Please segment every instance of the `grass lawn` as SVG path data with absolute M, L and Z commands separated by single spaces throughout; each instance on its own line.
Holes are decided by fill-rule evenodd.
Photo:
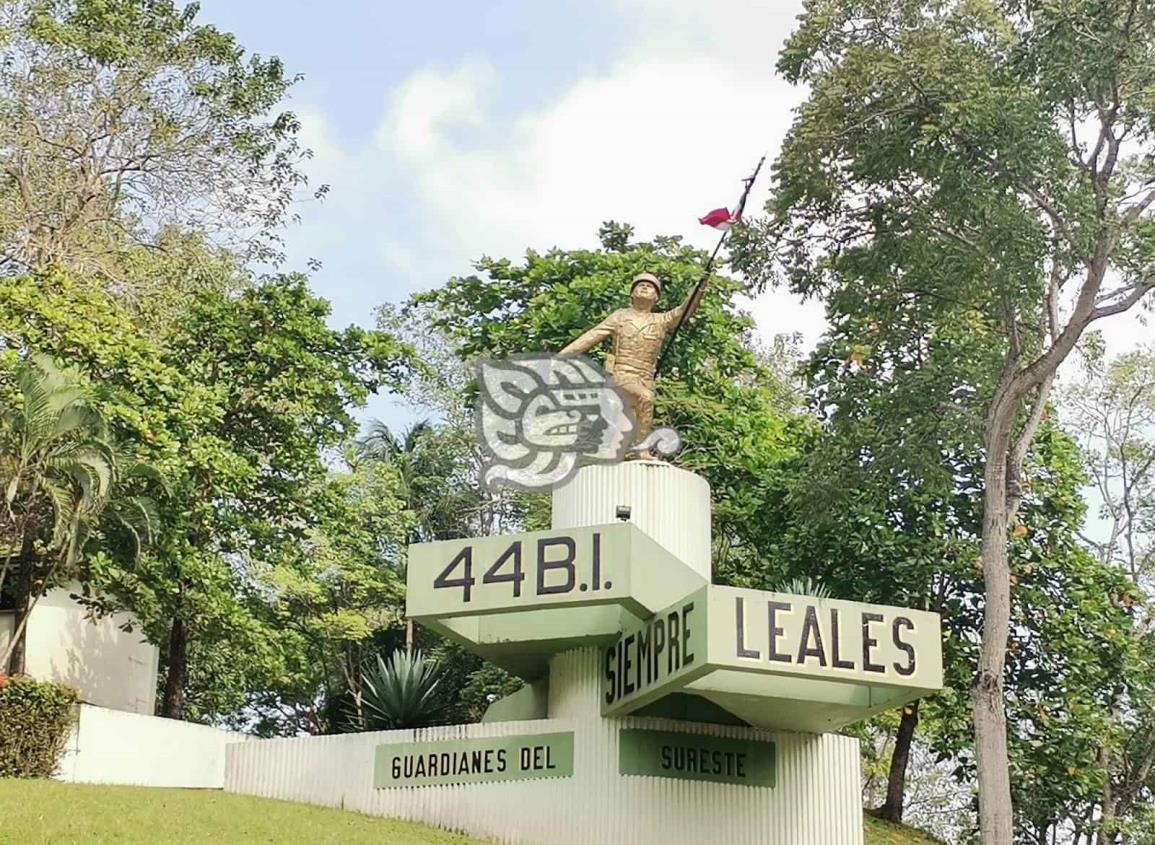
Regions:
M 943 845 L 940 841 L 914 829 L 900 825 L 896 825 L 865 815 L 865 845 Z
M 63 845 L 74 843 L 101 845 L 238 845 L 258 842 L 262 845 L 329 845 L 481 845 L 475 840 L 439 832 L 423 826 L 329 809 L 205 790 L 151 789 L 132 787 L 65 784 L 49 781 L 0 780 L 0 844 L 8 845 Z M 893 826 L 867 816 L 865 845 L 938 845 L 935 841 L 905 827 Z
M 68 843 L 103 845 L 236 845 L 240 843 L 330 845 L 477 845 L 475 840 L 440 832 L 420 825 L 363 816 L 354 813 L 205 790 L 153 789 L 131 787 L 64 784 L 51 781 L 0 780 L 0 843 L 8 845 L 64 845 Z

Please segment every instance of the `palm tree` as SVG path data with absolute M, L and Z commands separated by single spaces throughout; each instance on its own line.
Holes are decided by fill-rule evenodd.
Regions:
M 0 662 L 0 671 L 7 666 L 13 674 L 23 671 L 25 630 L 31 612 L 58 574 L 73 572 L 100 517 L 108 510 L 117 481 L 131 472 L 148 472 L 117 452 L 104 419 L 92 403 L 78 371 L 60 367 L 44 355 L 31 355 L 18 366 L 15 374 L 18 402 L 0 410 L 0 489 L 4 492 L 0 515 L 0 590 L 12 573 L 17 624 Z M 132 496 L 119 502 L 110 510 L 127 529 L 138 547 L 142 531 L 152 526 L 152 511 L 146 499 Z
M 434 431 L 428 420 L 423 420 L 410 426 L 401 438 L 397 437 L 388 425 L 377 419 L 371 421 L 365 435 L 353 441 L 349 463 L 366 462 L 379 462 L 391 464 L 397 469 L 402 485 L 402 496 L 408 510 L 415 514 L 418 530 L 426 522 L 418 511 L 423 507 L 414 500 L 414 479 L 416 464 L 416 454 L 423 438 Z M 411 652 L 413 648 L 414 631 L 412 619 L 406 619 L 406 649 Z M 410 543 L 415 542 L 418 535 L 414 534 L 407 539 Z
M 410 426 L 400 438 L 386 424 L 379 420 L 372 420 L 368 425 L 366 433 L 354 441 L 352 455 L 354 460 L 377 461 L 393 461 L 415 453 L 422 438 L 434 430 L 429 420 L 422 420 Z
M 443 426 L 435 426 L 426 419 L 415 423 L 398 436 L 384 423 L 375 419 L 369 425 L 365 434 L 353 443 L 349 458 L 351 464 L 379 462 L 393 467 L 399 475 L 405 508 L 413 514 L 413 526 L 407 538 L 408 544 L 466 536 L 472 533 L 469 523 L 475 520 L 484 500 L 484 493 L 467 472 L 463 462 L 464 450 L 455 431 Z M 406 620 L 406 648 L 412 650 L 414 639 L 413 620 Z

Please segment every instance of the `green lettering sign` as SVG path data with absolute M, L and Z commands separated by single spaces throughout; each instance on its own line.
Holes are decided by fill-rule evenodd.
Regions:
M 375 788 L 387 788 L 567 777 L 573 776 L 573 732 L 535 735 L 381 745 L 375 749 Z
M 684 733 L 633 729 L 622 729 L 619 735 L 619 772 L 623 775 L 638 775 L 709 781 L 755 786 L 772 787 L 776 785 L 775 745 L 771 742 L 757 742 Z

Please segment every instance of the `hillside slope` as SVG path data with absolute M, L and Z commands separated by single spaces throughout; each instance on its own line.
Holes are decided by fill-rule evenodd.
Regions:
M 483 845 L 475 840 L 434 830 L 428 827 L 331 809 L 205 790 L 154 789 L 136 787 L 65 784 L 52 781 L 0 780 L 0 845 L 68 845 L 73 842 L 97 845 L 250 845 L 286 845 L 306 842 L 317 845 Z M 867 816 L 865 845 L 940 845 L 934 840 L 906 827 L 893 826 Z

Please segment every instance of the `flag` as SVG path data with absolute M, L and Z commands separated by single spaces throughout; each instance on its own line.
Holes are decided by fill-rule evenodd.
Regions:
M 719 230 L 726 230 L 734 223 L 739 221 L 732 216 L 729 210 L 723 207 L 712 210 L 698 220 L 701 224 L 710 226 Z

